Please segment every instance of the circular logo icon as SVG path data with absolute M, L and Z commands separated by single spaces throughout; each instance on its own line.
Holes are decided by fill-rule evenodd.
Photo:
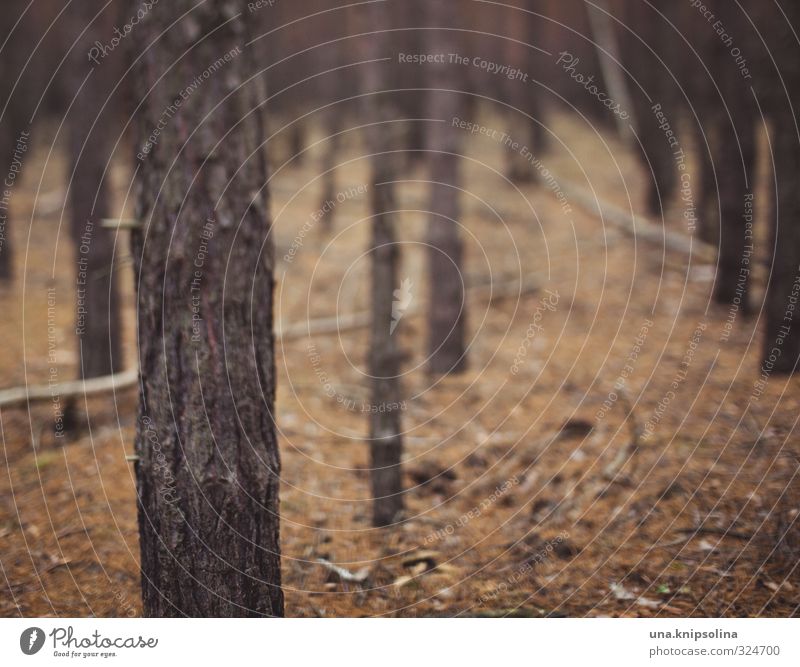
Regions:
M 38 652 L 43 647 L 45 640 L 45 635 L 43 629 L 36 627 L 32 627 L 23 631 L 20 638 L 20 647 L 23 653 L 27 655 L 32 655 Z

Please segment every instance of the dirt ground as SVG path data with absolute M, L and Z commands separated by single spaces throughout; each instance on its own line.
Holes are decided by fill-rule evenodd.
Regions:
M 559 196 L 561 180 L 569 180 L 620 206 L 641 210 L 644 176 L 629 150 L 604 131 L 563 115 L 554 118 L 550 152 L 540 156 L 539 183 L 514 186 L 502 176 L 508 148 L 486 136 L 470 140 L 464 174 L 463 216 L 469 315 L 469 370 L 460 376 L 434 380 L 425 374 L 425 187 L 419 166 L 399 186 L 402 276 L 411 281 L 412 306 L 396 330 L 406 354 L 403 376 L 407 514 L 396 527 L 378 530 L 370 528 L 365 361 L 366 329 L 282 340 L 277 347 L 278 415 L 283 465 L 282 516 L 283 574 L 288 616 L 790 616 L 800 607 L 797 420 L 800 413 L 800 378 L 773 378 L 759 388 L 759 319 L 712 305 L 713 267 L 627 234 Z M 135 490 L 130 462 L 136 421 L 134 390 L 66 404 L 68 437 L 54 438 L 54 405 L 46 402 L 0 412 L 4 448 L 0 481 L 0 616 L 131 616 L 140 614 Z M 285 326 L 364 311 L 368 304 L 368 168 L 354 136 L 347 136 L 338 171 L 333 231 L 314 220 L 322 191 L 316 167 L 322 145 L 312 145 L 301 163 L 276 164 L 271 188 L 278 262 L 275 317 Z M 65 229 L 62 153 L 47 149 L 53 136 L 41 136 L 13 202 L 17 282 L 0 287 L 3 386 L 47 383 L 54 368 L 58 381 L 74 380 L 78 361 L 72 334 L 74 258 Z M 119 252 L 130 364 L 134 364 L 134 299 L 124 231 Z M 667 213 L 666 229 L 687 233 L 678 198 Z M 118 205 L 126 209 L 127 173 L 114 173 Z M 509 297 L 507 287 L 522 278 L 537 285 Z M 759 199 L 755 215 L 762 236 L 766 204 Z M 488 114 L 480 120 L 489 127 L 502 121 Z M 757 278 L 756 304 L 764 289 Z

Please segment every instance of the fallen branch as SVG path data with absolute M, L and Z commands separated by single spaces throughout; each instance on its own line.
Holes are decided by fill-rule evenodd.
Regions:
M 136 368 L 113 375 L 49 385 L 32 385 L 0 390 L 0 408 L 25 405 L 31 402 L 43 400 L 51 400 L 55 397 L 64 398 L 79 396 L 89 396 L 128 388 L 135 385 L 138 379 L 138 372 Z
M 666 249 L 693 256 L 698 259 L 712 263 L 716 261 L 716 251 L 715 247 L 687 234 L 669 229 L 664 224 L 657 224 L 638 214 L 634 215 L 615 205 L 601 200 L 585 189 L 570 181 L 554 175 L 568 199 L 593 216 L 598 216 L 633 237 L 658 245 L 663 245 Z
M 138 381 L 138 369 L 134 368 L 114 375 L 47 385 L 31 385 L 0 390 L 0 409 L 12 407 L 25 406 L 32 402 L 83 396 L 88 396 L 127 389 L 136 385 Z M 330 334 L 368 327 L 372 318 L 369 310 L 351 314 L 319 318 L 305 323 L 283 327 L 279 324 L 276 330 L 276 340 L 285 341 Z M 479 297 L 490 297 L 492 304 L 498 300 L 526 294 L 536 290 L 539 285 L 538 278 L 534 274 L 523 277 L 522 281 L 512 280 L 495 284 L 467 285 Z M 406 315 L 411 316 L 421 314 L 421 308 L 409 308 Z

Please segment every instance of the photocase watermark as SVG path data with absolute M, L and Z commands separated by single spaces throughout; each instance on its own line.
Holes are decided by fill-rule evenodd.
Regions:
M 179 96 L 174 99 L 172 104 L 167 106 L 162 113 L 156 126 L 147 139 L 141 149 L 137 154 L 137 158 L 142 162 L 158 143 L 160 136 L 171 120 L 178 112 L 181 107 L 199 88 L 207 80 L 215 73 L 242 53 L 241 47 L 236 46 L 215 61 L 193 80 L 190 84 L 180 91 Z
M 9 211 L 12 193 L 14 186 L 22 168 L 23 158 L 29 147 L 30 132 L 26 131 L 22 131 L 16 141 L 11 164 L 3 182 L 3 187 L 0 193 L 0 253 L 2 253 L 7 241 L 6 235 Z
M 716 17 L 712 11 L 700 0 L 688 0 L 690 5 L 698 11 L 706 20 L 711 26 L 716 33 L 720 40 L 729 50 L 730 55 L 733 59 L 742 77 L 747 80 L 752 79 L 752 75 L 749 70 L 748 63 L 746 59 L 743 55 L 740 48 L 734 45 L 734 39 L 727 31 L 722 21 Z
M 621 103 L 616 101 L 612 98 L 596 84 L 594 75 L 586 76 L 577 69 L 581 59 L 576 57 L 571 53 L 567 51 L 559 52 L 556 64 L 561 66 L 563 70 L 569 74 L 570 78 L 585 89 L 588 93 L 594 97 L 605 107 L 622 120 L 628 120 L 630 116 L 629 112 L 622 108 Z
M 257 0 L 253 2 L 249 2 L 247 6 L 250 13 L 253 13 L 267 7 L 271 8 L 276 4 L 278 0 Z
M 299 251 L 303 247 L 306 237 L 316 224 L 326 216 L 337 206 L 349 200 L 354 199 L 363 195 L 368 191 L 368 186 L 360 183 L 359 185 L 348 188 L 337 193 L 334 199 L 328 199 L 315 211 L 311 215 L 310 219 L 305 222 L 296 235 L 291 244 L 288 250 L 283 257 L 285 262 L 291 264 Z
M 763 394 L 776 363 L 782 354 L 784 341 L 789 334 L 794 323 L 795 315 L 800 297 L 800 265 L 786 304 L 784 312 L 783 323 L 779 328 L 778 333 L 771 349 L 762 362 L 760 375 L 754 386 L 751 396 L 751 400 L 757 401 Z
M 729 310 L 727 318 L 720 336 L 720 343 L 728 340 L 732 331 L 734 323 L 739 312 L 749 277 L 751 258 L 754 252 L 753 217 L 753 207 L 754 197 L 753 193 L 745 193 L 743 218 L 745 222 L 744 236 L 745 244 L 741 259 L 741 263 L 733 300 Z
M 107 43 L 103 43 L 97 40 L 88 52 L 88 59 L 98 65 L 100 61 L 112 53 L 127 36 L 131 34 L 136 25 L 145 19 L 154 6 L 158 4 L 159 0 L 145 0 L 138 9 L 137 13 L 133 16 L 124 24 L 122 30 L 118 27 L 114 28 L 114 37 Z
M 151 454 L 153 461 L 153 472 L 161 472 L 165 483 L 159 492 L 163 500 L 168 504 L 173 504 L 179 502 L 180 498 L 175 496 L 177 492 L 177 482 L 166 458 L 162 450 L 162 446 L 158 434 L 152 421 L 149 416 L 145 415 L 140 419 L 145 432 L 142 433 L 144 439 L 151 450 Z
M 208 251 L 209 244 L 213 238 L 216 221 L 212 215 L 206 221 L 200 232 L 199 246 L 193 263 L 194 269 L 190 286 L 191 327 L 192 329 L 191 342 L 196 344 L 202 341 L 202 297 L 203 269 Z
M 321 362 L 322 358 L 315 344 L 310 342 L 307 347 L 307 356 L 321 385 L 326 396 L 334 400 L 348 411 L 369 414 L 387 413 L 397 411 L 404 411 L 408 408 L 405 400 L 394 402 L 373 403 L 350 397 L 339 391 L 327 373 L 322 367 Z
M 569 538 L 569 533 L 563 530 L 559 535 L 549 540 L 532 556 L 525 559 L 522 564 L 518 566 L 508 578 L 491 591 L 482 595 L 478 599 L 478 604 L 483 606 L 487 601 L 495 599 L 500 595 L 507 592 L 510 588 L 514 586 L 534 569 L 535 566 L 550 559 L 555 548 Z
M 649 333 L 654 324 L 653 320 L 645 319 L 641 326 L 632 346 L 627 356 L 624 364 L 614 384 L 613 388 L 608 394 L 602 405 L 596 412 L 595 417 L 598 422 L 604 419 L 619 399 L 621 393 L 625 391 L 626 385 L 635 370 L 635 365 L 639 358 L 640 353 L 647 339 Z
M 664 134 L 669 146 L 673 152 L 673 158 L 676 168 L 679 173 L 680 189 L 680 197 L 684 207 L 683 216 L 687 223 L 687 230 L 691 233 L 695 231 L 697 224 L 697 215 L 692 186 L 691 173 L 688 169 L 685 153 L 676 134 L 663 110 L 662 103 L 656 103 L 651 108 L 659 127 Z
M 485 71 L 490 74 L 501 76 L 510 80 L 517 80 L 525 83 L 529 83 L 529 74 L 519 68 L 487 59 L 481 56 L 466 56 L 456 53 L 413 53 L 399 52 L 398 57 L 398 62 L 404 64 L 451 64 L 474 68 Z
M 696 351 L 707 327 L 707 322 L 701 321 L 696 327 L 690 339 L 688 346 L 671 383 L 670 388 L 659 401 L 653 413 L 644 425 L 642 439 L 646 441 L 652 436 L 655 430 L 672 401 L 676 398 L 679 389 L 685 381 Z
M 545 186 L 553 192 L 559 202 L 563 213 L 567 215 L 572 213 L 572 207 L 560 184 L 551 172 L 541 161 L 526 145 L 519 142 L 506 132 L 489 127 L 476 122 L 468 121 L 455 116 L 451 121 L 451 125 L 467 132 L 474 136 L 484 136 L 500 143 L 505 147 L 521 155 L 539 174 Z
M 20 637 L 20 650 L 26 655 L 34 655 L 43 647 L 45 640 L 45 632 L 40 628 L 34 626 L 23 631 Z
M 392 335 L 400 322 L 408 310 L 413 300 L 413 295 L 411 291 L 412 284 L 409 278 L 405 278 L 401 283 L 399 288 L 393 291 L 394 299 L 392 303 L 392 318 L 389 327 L 390 335 Z
M 86 287 L 91 277 L 88 272 L 89 270 L 89 256 L 95 225 L 91 220 L 87 220 L 85 224 L 78 248 L 79 254 L 77 265 L 76 286 L 77 314 L 75 333 L 79 336 L 85 335 L 87 310 L 86 305 Z
M 120 617 L 125 616 L 129 618 L 138 617 L 135 598 L 124 590 L 118 589 L 114 589 L 114 599 L 117 603 L 122 613 L 118 613 L 117 616 Z
M 127 649 L 147 649 L 156 648 L 159 642 L 158 638 L 139 635 L 125 636 L 104 636 L 97 630 L 87 636 L 77 636 L 72 626 L 54 628 L 49 634 L 52 641 L 53 656 L 75 659 L 104 658 L 117 657 L 117 651 Z
M 59 384 L 59 374 L 57 362 L 57 350 L 56 309 L 56 287 L 48 287 L 47 292 L 47 329 L 48 351 L 47 355 L 48 363 L 48 385 L 50 389 L 51 398 L 54 415 L 55 431 L 55 438 L 61 438 L 65 435 L 64 422 L 64 413 L 62 408 L 60 395 L 56 390 Z
M 557 308 L 559 300 L 559 296 L 558 291 L 545 290 L 547 294 L 541 298 L 534 312 L 526 333 L 525 337 L 519 347 L 515 358 L 510 370 L 513 375 L 517 375 L 530 347 L 538 334 L 544 331 L 541 322 L 546 312 L 554 312 Z
M 515 475 L 496 487 L 493 492 L 470 510 L 462 514 L 456 522 L 450 523 L 444 527 L 428 534 L 423 541 L 426 547 L 435 542 L 453 534 L 457 529 L 466 525 L 471 521 L 480 516 L 492 506 L 510 490 L 519 484 L 519 478 Z

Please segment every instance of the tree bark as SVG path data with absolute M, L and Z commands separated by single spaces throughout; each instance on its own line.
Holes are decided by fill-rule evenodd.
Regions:
M 383 92 L 391 64 L 380 59 L 397 43 L 393 33 L 385 31 L 389 23 L 385 8 L 372 4 L 364 17 L 369 21 L 360 28 L 377 32 L 364 38 L 363 59 L 370 61 L 365 67 L 363 107 L 368 125 L 366 132 L 367 146 L 370 157 L 370 203 L 372 215 L 371 262 L 371 310 L 370 343 L 368 366 L 371 380 L 369 427 L 371 486 L 373 501 L 373 526 L 391 525 L 399 518 L 404 506 L 401 461 L 403 446 L 400 411 L 401 391 L 399 379 L 400 357 L 395 333 L 402 313 L 395 312 L 399 252 L 395 236 L 395 181 L 398 176 L 399 154 L 392 138 L 399 137 L 391 123 L 397 116 L 392 94 Z
M 800 138 L 797 134 L 796 120 L 787 102 L 785 108 L 774 114 L 773 119 L 775 177 L 777 185 L 777 199 L 773 202 L 771 216 L 772 231 L 771 238 L 772 261 L 766 299 L 766 322 L 763 350 L 763 368 L 774 374 L 787 375 L 797 372 L 800 359 L 800 256 L 800 191 L 797 180 L 800 169 Z M 787 80 L 785 84 L 795 91 L 800 84 L 800 77 L 795 71 L 793 80 Z
M 669 33 L 669 24 L 646 3 L 617 1 L 624 9 L 624 21 L 629 29 L 617 27 L 620 37 L 619 44 L 625 64 L 632 79 L 629 88 L 638 141 L 637 152 L 648 179 L 645 201 L 647 213 L 655 217 L 661 217 L 675 191 L 677 183 L 677 172 L 673 150 L 651 107 L 658 103 L 675 131 L 679 118 L 679 107 L 674 83 L 669 75 L 676 70 L 674 58 L 675 49 L 673 37 Z M 668 0 L 654 0 L 654 6 L 669 18 L 675 4 Z
M 762 3 L 748 11 L 748 17 L 754 19 L 761 33 L 766 35 L 766 49 L 757 54 L 752 80 L 758 92 L 759 102 L 765 110 L 771 123 L 771 148 L 773 152 L 774 172 L 770 190 L 774 195 L 770 217 L 771 233 L 769 252 L 770 271 L 765 305 L 766 321 L 762 352 L 762 375 L 785 375 L 797 373 L 800 360 L 800 226 L 800 188 L 797 183 L 800 172 L 800 140 L 796 116 L 800 103 L 800 47 L 797 42 L 796 27 L 800 22 L 800 5 L 794 1 L 779 4 Z
M 24 0 L 8 0 L 3 7 L 5 16 L 4 27 L 0 29 L 0 107 L 0 281 L 4 282 L 13 280 L 13 247 L 10 222 L 12 217 L 11 204 L 14 192 L 18 189 L 24 164 L 31 147 L 29 118 L 33 111 L 31 101 L 34 96 L 30 74 L 31 70 L 26 64 L 31 39 L 35 34 L 32 25 L 31 9 Z
M 462 66 L 443 63 L 431 63 L 429 67 L 428 118 L 443 122 L 429 121 L 426 141 L 429 159 L 431 187 L 430 214 L 427 237 L 430 290 L 430 300 L 428 314 L 428 370 L 434 374 L 459 373 L 467 368 L 465 342 L 466 302 L 462 271 L 463 249 L 459 225 L 460 216 L 459 189 L 461 184 L 460 165 L 461 131 L 451 123 L 461 112 L 459 89 L 461 78 L 457 73 Z M 455 4 L 446 0 L 430 0 L 426 5 L 428 28 L 446 28 L 455 26 Z M 429 53 L 456 53 L 458 44 L 449 29 L 428 29 L 426 33 Z
M 114 374 L 122 369 L 122 335 L 117 278 L 114 268 L 115 233 L 100 226 L 103 219 L 111 216 L 111 200 L 108 184 L 111 156 L 120 126 L 117 101 L 112 92 L 123 70 L 121 53 L 112 53 L 93 67 L 86 54 L 94 43 L 113 33 L 117 13 L 108 8 L 95 18 L 105 3 L 97 0 L 80 4 L 75 15 L 80 30 L 87 28 L 78 45 L 73 49 L 71 71 L 73 91 L 79 91 L 68 116 L 70 169 L 68 177 L 71 224 L 70 228 L 75 249 L 76 273 L 76 330 L 80 379 Z
M 283 614 L 279 544 L 278 489 L 280 466 L 274 418 L 273 252 L 268 205 L 264 120 L 256 105 L 264 99 L 262 77 L 255 77 L 257 58 L 248 42 L 257 32 L 258 14 L 249 13 L 246 0 L 225 0 L 197 5 L 193 0 L 175 0 L 161 4 L 136 27 L 137 39 L 148 46 L 137 66 L 137 91 L 150 91 L 137 124 L 140 149 L 171 104 L 208 67 L 229 55 L 167 122 L 139 169 L 138 217 L 145 226 L 132 235 L 137 276 L 141 397 L 136 442 L 143 601 L 147 616 L 279 616 Z
M 699 29 L 706 31 L 704 55 L 712 76 L 720 91 L 704 102 L 705 119 L 714 132 L 714 171 L 717 177 L 719 205 L 718 242 L 718 268 L 714 290 L 714 300 L 723 305 L 735 304 L 745 314 L 750 311 L 749 295 L 753 260 L 753 225 L 756 154 L 756 125 L 759 115 L 751 93 L 751 84 L 744 79 L 731 56 L 731 47 L 725 43 L 711 26 L 702 25 Z M 744 41 L 752 34 L 747 17 L 735 4 L 724 1 L 711 0 L 709 7 L 728 30 Z

